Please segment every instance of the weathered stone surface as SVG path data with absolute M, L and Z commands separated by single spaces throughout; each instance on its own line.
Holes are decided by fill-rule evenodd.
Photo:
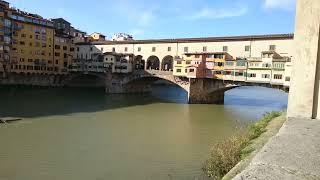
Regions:
M 58 87 L 64 85 L 64 79 L 66 79 L 66 76 L 62 75 L 48 75 L 24 74 L 16 74 L 12 73 L 14 74 L 8 74 L 6 77 L 0 78 L 0 84 L 5 85 L 22 85 L 41 86 Z
M 224 102 L 224 92 L 233 88 L 237 87 L 238 86 L 229 85 L 220 80 L 210 79 L 191 79 L 190 82 L 190 86 L 188 99 L 189 103 L 194 104 L 223 104 Z
M 289 118 L 286 122 L 277 135 L 268 142 L 263 148 L 254 158 L 249 166 L 241 173 L 234 178 L 236 180 L 249 179 L 320 179 L 320 121 L 316 120 L 297 118 Z
M 297 0 L 297 9 L 295 33 L 294 41 L 295 47 L 295 53 L 293 61 L 292 75 L 291 80 L 288 109 L 288 117 L 295 117 L 316 118 L 318 109 L 320 106 L 318 105 L 320 100 L 319 96 L 320 64 L 319 60 L 320 58 L 320 21 L 320 0 Z

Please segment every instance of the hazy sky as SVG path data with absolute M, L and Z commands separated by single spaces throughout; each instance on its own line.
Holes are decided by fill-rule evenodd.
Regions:
M 292 33 L 294 30 L 295 6 L 295 0 L 90 0 L 88 1 L 78 0 L 9 0 L 10 3 L 17 8 L 30 12 L 39 14 L 46 18 L 55 18 L 62 17 L 71 22 L 73 26 L 89 33 L 94 32 L 100 32 L 106 35 L 110 38 L 114 33 L 121 32 L 125 32 L 133 35 L 136 39 L 159 38 L 198 37 L 214 36 L 235 35 L 269 34 L 276 33 Z

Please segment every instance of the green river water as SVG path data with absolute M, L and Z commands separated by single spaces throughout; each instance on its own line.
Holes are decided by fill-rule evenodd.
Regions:
M 186 94 L 179 88 L 172 86 L 154 86 L 153 94 L 141 95 L 105 95 L 102 89 L 46 89 L 18 87 L 0 87 L 0 116 L 22 117 L 23 121 L 7 124 L 0 124 L 0 180 L 132 180 L 201 179 L 205 179 L 202 175 L 201 169 L 203 161 L 208 157 L 211 146 L 216 142 L 236 133 L 239 127 L 250 122 L 257 120 L 266 112 L 285 109 L 287 104 L 287 94 L 278 90 L 255 87 L 242 87 L 226 92 L 224 105 L 186 105 Z

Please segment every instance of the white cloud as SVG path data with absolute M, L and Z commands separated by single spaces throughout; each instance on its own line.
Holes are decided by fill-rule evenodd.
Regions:
M 144 27 L 149 26 L 150 26 L 153 21 L 155 20 L 155 16 L 152 11 L 146 11 L 144 12 L 135 14 L 136 17 L 135 17 L 138 24 L 139 25 Z
M 248 8 L 246 7 L 242 7 L 238 8 L 222 9 L 214 9 L 204 8 L 201 10 L 195 13 L 190 16 L 186 16 L 183 18 L 190 20 L 209 19 L 220 19 L 224 18 L 237 17 L 245 15 L 248 11 Z
M 296 0 L 264 0 L 264 7 L 268 9 L 280 9 L 289 10 L 293 10 L 295 7 Z
M 137 28 L 135 29 L 133 29 L 128 33 L 134 37 L 143 35 L 144 34 L 144 30 Z

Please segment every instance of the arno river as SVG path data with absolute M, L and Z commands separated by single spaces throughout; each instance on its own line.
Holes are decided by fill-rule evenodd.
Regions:
M 202 163 L 208 157 L 211 146 L 216 142 L 237 132 L 240 127 L 259 118 L 266 112 L 284 109 L 287 103 L 287 94 L 278 90 L 255 87 L 244 87 L 228 91 L 225 97 L 225 105 L 186 105 L 186 94 L 179 88 L 172 86 L 155 86 L 152 95 L 105 95 L 102 89 L 48 89 L 12 87 L 0 88 L 0 116 L 7 116 L 22 117 L 22 121 L 9 124 L 0 124 L 0 180 L 130 180 L 200 179 Z

